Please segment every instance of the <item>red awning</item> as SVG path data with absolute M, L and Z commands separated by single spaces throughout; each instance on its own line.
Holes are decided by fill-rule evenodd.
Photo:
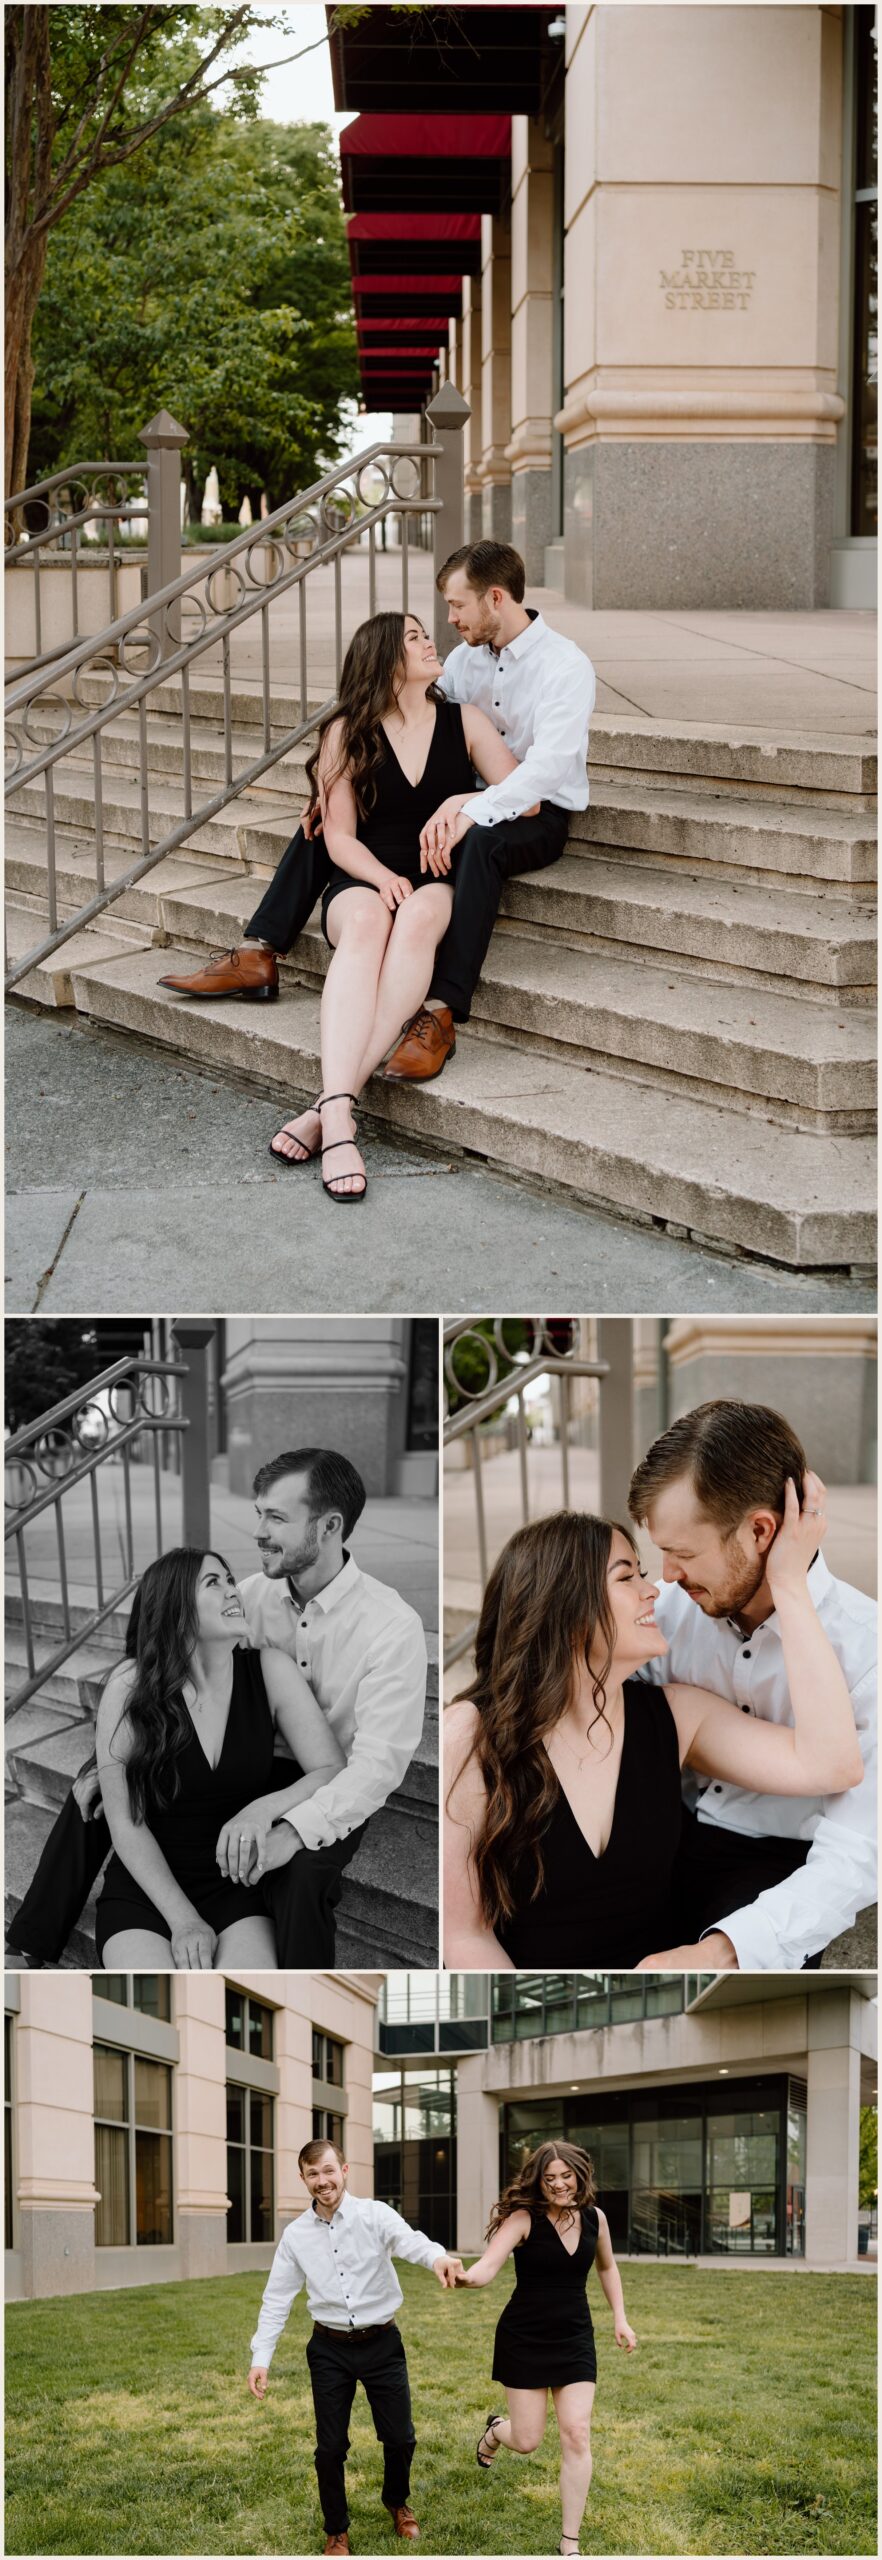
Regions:
M 460 241 L 481 239 L 481 216 L 464 213 L 436 213 L 379 212 L 354 214 L 346 224 L 348 240 L 393 240 L 409 238 L 431 241 L 446 239 Z
M 384 158 L 399 156 L 425 158 L 507 159 L 511 148 L 511 116 L 470 114 L 422 115 L 366 113 L 358 116 L 339 133 L 341 160 L 354 156 Z
M 354 294 L 368 296 L 393 292 L 399 294 L 411 292 L 422 297 L 428 294 L 434 298 L 442 298 L 446 294 L 459 295 L 462 282 L 460 274 L 427 277 L 423 275 L 396 274 L 392 276 L 356 276 L 351 280 Z

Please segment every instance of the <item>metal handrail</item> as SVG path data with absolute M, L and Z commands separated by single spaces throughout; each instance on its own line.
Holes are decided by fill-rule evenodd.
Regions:
M 485 1390 L 469 1395 L 464 1411 L 444 1420 L 444 1446 L 469 1436 L 471 1443 L 478 1553 L 482 1588 L 488 1580 L 488 1548 L 480 1444 L 480 1425 L 503 1412 L 512 1400 L 516 1402 L 522 1521 L 529 1519 L 528 1452 L 524 1391 L 541 1376 L 555 1376 L 561 1381 L 558 1423 L 563 1508 L 570 1508 L 568 1379 L 575 1376 L 603 1381 L 611 1375 L 609 1361 L 586 1358 L 575 1351 L 559 1352 L 545 1347 L 547 1318 L 532 1319 L 539 1338 L 527 1361 L 519 1358 L 504 1377 L 495 1376 Z M 449 1359 L 455 1344 L 488 1319 L 460 1317 L 443 1330 L 444 1366 L 448 1384 L 464 1393 Z M 444 1670 L 471 1650 L 479 1622 L 479 1613 L 444 1646 Z M 500 1330 L 506 1319 L 494 1320 L 495 1347 L 480 1337 L 494 1368 L 497 1350 L 511 1360 Z
M 369 532 L 369 612 L 376 611 L 376 525 L 390 518 L 401 519 L 403 608 L 408 602 L 408 523 L 410 516 L 438 512 L 440 500 L 424 495 L 424 470 L 442 449 L 436 441 L 408 444 L 393 441 L 373 445 L 223 547 L 221 559 L 198 563 L 87 641 L 13 685 L 7 696 L 8 715 L 24 714 L 20 735 L 12 728 L 17 751 L 6 779 L 6 796 L 46 774 L 49 933 L 7 972 L 8 989 L 151 871 L 167 855 L 295 747 L 334 707 L 334 695 L 312 710 L 307 699 L 305 583 L 313 568 L 334 563 L 335 671 L 342 665 L 341 555 Z M 57 909 L 53 775 L 59 760 L 93 740 L 96 805 L 96 895 L 61 925 Z M 104 876 L 100 734 L 114 718 L 136 708 L 140 718 L 141 858 L 108 886 Z M 180 671 L 182 683 L 184 817 L 151 846 L 145 723 L 148 696 Z M 188 670 L 205 651 L 222 645 L 224 707 L 225 784 L 193 808 Z M 260 613 L 263 753 L 234 777 L 232 767 L 230 635 Z M 300 595 L 300 719 L 289 730 L 271 739 L 268 611 L 271 602 L 294 588 Z M 72 699 L 63 701 L 64 724 L 48 743 L 38 744 L 28 726 L 33 713 L 48 693 L 55 713 L 58 687 L 69 682 Z M 95 711 L 85 708 L 77 689 L 89 669 L 108 681 L 109 696 Z M 178 615 L 183 599 L 197 599 L 202 627 L 182 643 Z M 417 466 L 417 491 L 403 494 L 395 488 L 395 465 L 402 458 Z M 214 582 L 232 577 L 239 583 L 240 600 L 225 608 L 215 604 Z M 386 486 L 374 505 L 366 504 L 361 483 L 367 470 L 382 472 Z M 309 555 L 284 568 L 285 553 L 312 533 Z M 261 552 L 273 566 L 272 578 L 257 582 L 254 564 Z M 148 652 L 147 668 L 131 675 L 126 654 Z M 334 496 L 351 510 L 344 526 L 333 524 Z M 84 714 L 76 723 L 74 705 Z
M 34 1481 L 60 1453 L 49 1449 L 43 1462 L 38 1452 L 77 1413 L 95 1405 L 98 1396 L 126 1384 L 137 1396 L 138 1410 L 110 1429 L 98 1449 L 83 1451 L 74 1433 L 67 1435 L 72 1459 L 61 1476 L 53 1474 L 45 1486 L 9 1504 L 4 1530 L 5 1544 L 14 1543 L 28 1672 L 8 1701 L 8 1711 L 14 1715 L 117 1609 L 136 1584 L 129 1456 L 133 1444 L 146 1434 L 151 1437 L 157 1553 L 162 1549 L 161 1439 L 164 1433 L 173 1432 L 181 1442 L 190 1425 L 178 1402 L 155 1414 L 143 1402 L 143 1385 L 153 1376 L 173 1383 L 189 1376 L 187 1363 L 126 1355 L 13 1434 L 5 1445 L 6 1464 L 20 1465 Z M 64 1637 L 47 1656 L 37 1662 L 25 1540 L 27 1529 L 48 1510 L 54 1510 Z M 96 1606 L 73 1626 L 62 1508 L 64 1496 L 86 1481 L 90 1482 Z M 109 1596 L 106 1592 L 96 1478 L 101 1467 L 115 1457 L 122 1457 L 125 1538 L 122 1577 Z

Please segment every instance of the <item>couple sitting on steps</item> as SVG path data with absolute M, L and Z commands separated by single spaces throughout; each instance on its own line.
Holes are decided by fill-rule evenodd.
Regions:
M 508 545 L 484 541 L 452 553 L 437 580 L 461 643 L 443 665 L 418 616 L 388 612 L 376 615 L 357 629 L 344 661 L 337 711 L 323 722 L 307 769 L 311 796 L 303 821 L 249 924 L 245 943 L 191 976 L 166 976 L 160 983 L 190 997 L 272 999 L 278 988 L 277 953 L 290 949 L 321 894 L 323 931 L 332 950 L 321 1005 L 322 1095 L 275 1135 L 270 1151 L 283 1166 L 305 1165 L 320 1151 L 325 1191 L 339 1203 L 364 1199 L 367 1175 L 354 1137 L 353 1107 L 364 1084 L 382 1065 L 389 1080 L 426 1080 L 439 1074 L 455 1048 L 454 1023 L 467 1021 L 506 880 L 550 866 L 563 854 L 570 812 L 587 806 L 588 725 L 596 691 L 593 667 L 583 652 L 524 605 L 525 564 Z

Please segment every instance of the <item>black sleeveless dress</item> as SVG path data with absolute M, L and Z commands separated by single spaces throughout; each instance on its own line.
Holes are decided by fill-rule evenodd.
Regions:
M 217 1932 L 241 1919 L 266 1915 L 262 1887 L 249 1888 L 222 1876 L 216 1862 L 216 1844 L 221 1827 L 248 1803 L 272 1788 L 274 1729 L 258 1651 L 236 1648 L 233 1655 L 233 1686 L 219 1763 L 212 1771 L 193 1725 L 178 1762 L 180 1790 L 166 1809 L 147 1803 L 146 1822 L 178 1883 L 202 1918 Z M 96 1937 L 99 1962 L 109 1939 L 123 1929 L 148 1929 L 171 1941 L 170 1926 L 115 1853 L 110 1858 L 96 1912 Z M 291 1777 L 298 1774 L 292 1761 Z
M 677 1730 L 663 1689 L 635 1679 L 624 1683 L 624 1732 L 612 1827 L 605 1851 L 597 1858 L 585 1838 L 561 1786 L 542 1844 L 544 1883 L 536 1900 L 529 1899 L 536 1872 L 533 1859 L 521 1858 L 511 1869 L 516 1911 L 511 1921 L 496 1924 L 496 1935 L 516 1967 L 604 1966 L 629 1969 L 644 1957 L 673 1943 L 673 1872 L 681 1835 L 682 1804 Z
M 437 701 L 435 726 L 422 776 L 416 785 L 411 785 L 389 741 L 384 738 L 382 760 L 376 777 L 377 797 L 368 815 L 358 817 L 356 835 L 387 868 L 409 879 L 415 887 L 439 885 L 433 872 L 420 870 L 419 838 L 422 828 L 447 796 L 476 788 L 459 705 Z M 376 884 L 356 881 L 351 874 L 332 864 L 322 904 L 322 926 L 327 938 L 327 913 L 331 900 L 343 890 Z M 455 878 L 457 847 L 446 882 L 452 884 Z
M 496 2329 L 492 2378 L 507 2388 L 529 2389 L 556 2388 L 578 2381 L 596 2381 L 596 2350 L 593 2326 L 584 2288 L 595 2256 L 599 2232 L 598 2211 L 592 2206 L 580 2208 L 580 2242 L 571 2256 L 553 2223 L 544 2212 L 532 2212 L 530 2234 L 514 2250 L 516 2287 L 502 2313 Z

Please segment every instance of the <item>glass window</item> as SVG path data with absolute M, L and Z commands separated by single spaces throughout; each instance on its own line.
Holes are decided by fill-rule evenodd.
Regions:
M 128 2119 L 127 2074 L 127 2056 L 116 2049 L 96 2045 L 94 2049 L 95 2117 L 125 2123 Z
M 518 1973 L 514 1977 L 515 2003 L 515 2036 L 519 2040 L 542 2034 L 544 2030 L 544 2005 L 545 1977 L 541 1974 Z
M 130 2202 L 127 2056 L 97 2045 L 94 2049 L 95 2183 L 99 2196 L 95 2220 L 96 2246 L 128 2246 L 130 2239 Z
M 7 2015 L 4 2022 L 4 2056 L 5 2064 L 4 2087 L 4 2193 L 5 2215 L 5 2246 L 8 2251 L 14 2246 L 12 2084 L 12 2018 Z
M 514 2029 L 514 1993 L 516 1976 L 510 1975 L 494 1976 L 492 1984 L 492 2036 L 494 2042 L 511 2041 Z
M 169 2244 L 173 2227 L 172 2199 L 171 2072 L 168 2066 L 97 2044 L 94 2048 L 95 2127 L 95 2182 L 101 2199 L 96 2209 L 96 2246 L 130 2246 L 132 2239 L 140 2246 Z
M 132 2006 L 141 2013 L 163 2022 L 171 2022 L 170 1977 L 166 1974 L 133 1975 L 132 1980 Z
M 267 2006 L 242 1993 L 227 1987 L 225 1997 L 226 2025 L 226 2044 L 232 2050 L 249 2054 L 253 2058 L 269 2061 L 273 2059 L 273 2011 Z
M 226 2016 L 226 2040 L 227 2046 L 237 2051 L 243 2051 L 245 2047 L 245 2001 L 243 1996 L 227 1987 L 225 1996 Z
M 645 1977 L 645 2013 L 648 2018 L 657 2015 L 679 2013 L 684 2006 L 683 1976 L 651 1973 Z
M 124 1974 L 110 1974 L 94 1973 L 93 1978 L 93 1993 L 110 2002 L 123 2006 L 129 2005 L 128 1996 L 128 1977 Z
M 324 2040 L 320 2030 L 312 2028 L 312 2074 L 314 2079 L 320 2079 L 324 2078 L 323 2065 L 323 2048 Z
M 575 1976 L 576 1990 L 577 2021 L 578 2027 L 590 2027 L 607 2024 L 609 2016 L 609 1993 L 606 1977 L 582 1973 Z
M 613 2024 L 642 2018 L 644 2011 L 644 1978 L 628 1974 L 614 1974 L 609 1977 L 611 2008 L 611 2020 Z
M 344 2045 L 328 2035 L 325 2041 L 325 2078 L 330 2085 L 341 2088 L 344 2084 Z
M 229 2243 L 266 2241 L 274 2238 L 274 2100 L 263 2091 L 227 2084 L 227 2191 L 228 2195 L 227 2238 Z

